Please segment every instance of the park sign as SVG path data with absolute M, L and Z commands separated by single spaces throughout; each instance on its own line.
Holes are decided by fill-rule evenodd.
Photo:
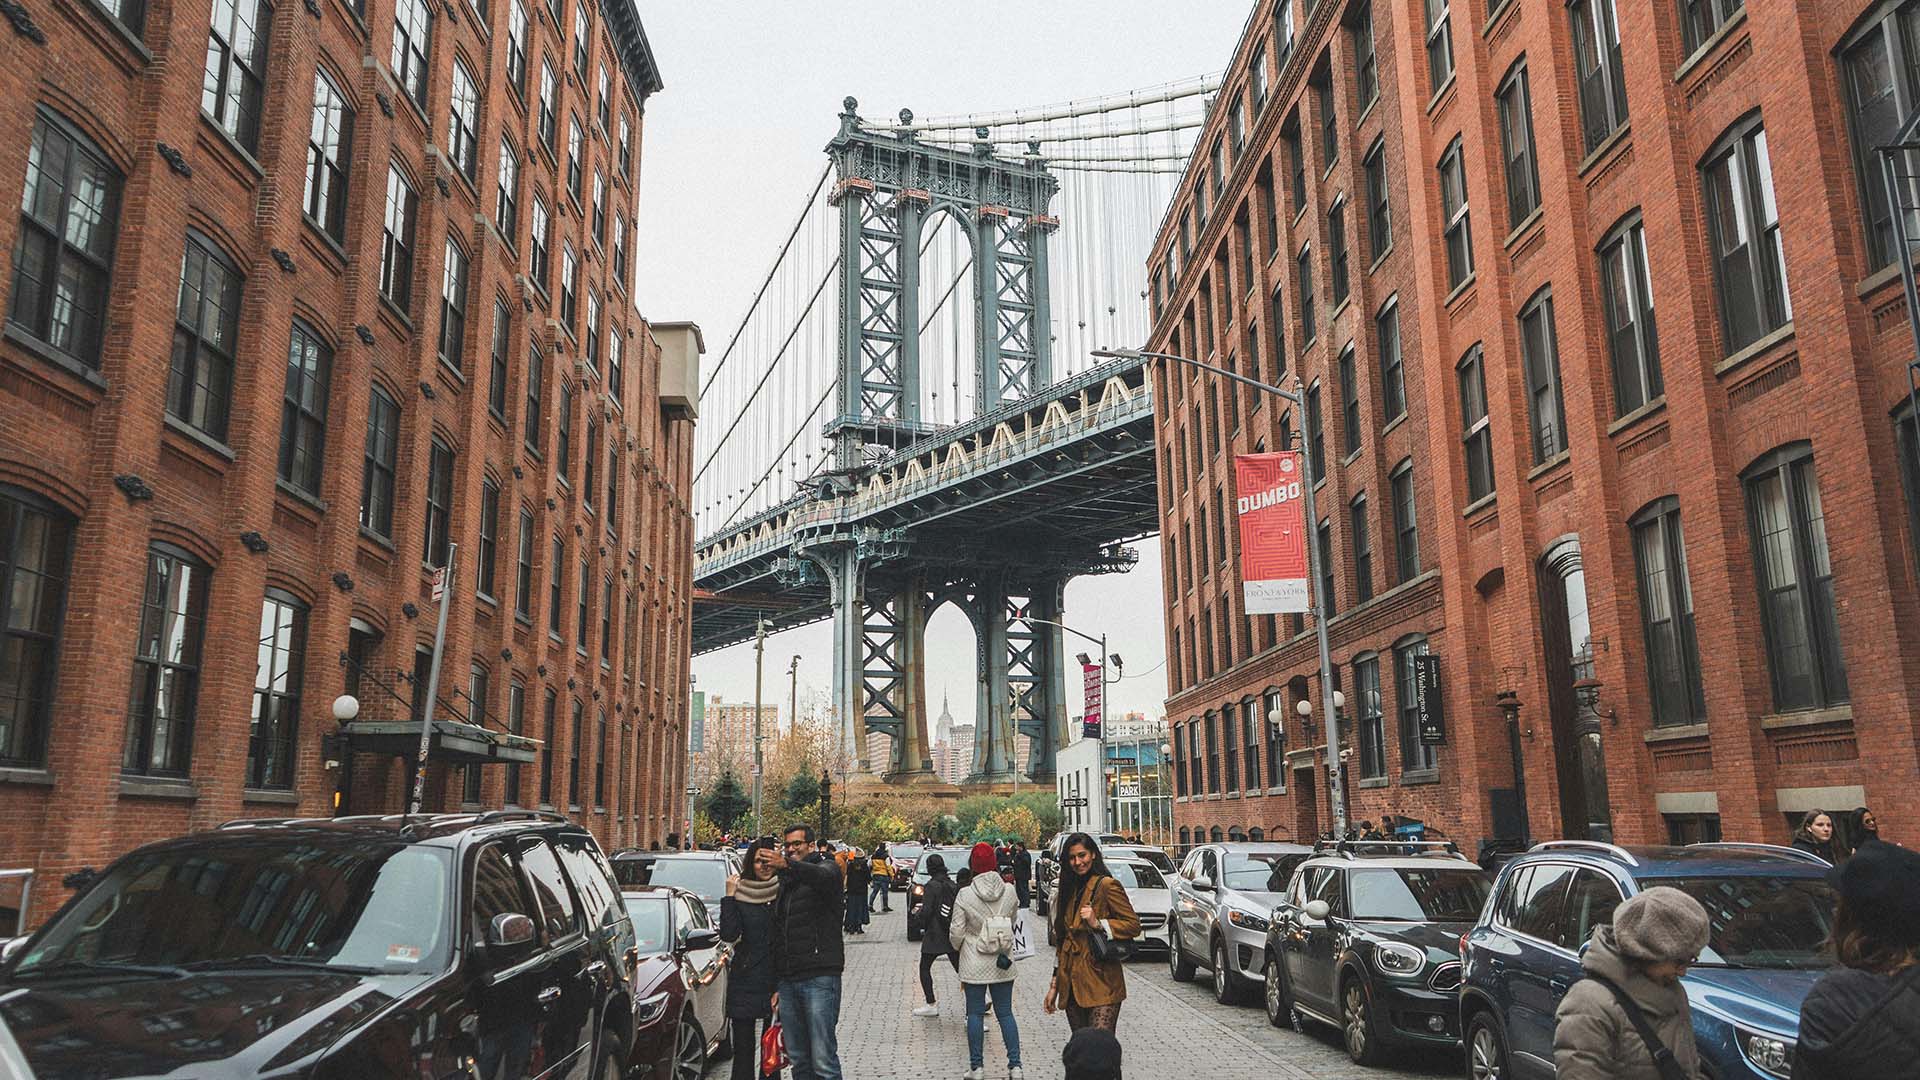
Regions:
M 1299 451 L 1235 455 L 1237 510 L 1245 610 L 1248 615 L 1306 612 L 1311 609 L 1305 516 L 1301 506 L 1304 472 Z

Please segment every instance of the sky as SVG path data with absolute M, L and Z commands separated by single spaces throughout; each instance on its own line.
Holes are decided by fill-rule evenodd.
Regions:
M 639 224 L 638 302 L 649 321 L 693 320 L 703 327 L 711 365 L 747 306 L 820 170 L 845 96 L 855 96 L 864 116 L 891 116 L 904 106 L 922 117 L 1037 106 L 1167 83 L 1224 68 L 1250 9 L 1238 0 L 1167 3 L 1163 0 L 970 0 L 964 3 L 641 2 L 637 3 L 666 87 L 648 101 L 643 127 Z M 1064 622 L 1097 637 L 1123 658 L 1125 678 L 1109 689 L 1108 712 L 1161 714 L 1166 693 L 1159 543 L 1151 538 L 1139 543 L 1140 564 L 1129 574 L 1077 579 L 1067 587 Z M 965 618 L 949 606 L 934 615 L 927 634 L 929 727 L 943 695 L 950 696 L 957 723 L 971 722 L 976 678 L 974 636 Z M 766 647 L 766 699 L 786 702 L 789 658 L 798 655 L 801 700 L 828 692 L 833 674 L 829 623 L 773 635 Z M 736 701 L 753 699 L 754 649 L 746 644 L 693 658 L 695 689 Z M 1080 711 L 1080 679 L 1068 677 L 1068 709 Z M 1085 646 L 1069 636 L 1069 655 Z

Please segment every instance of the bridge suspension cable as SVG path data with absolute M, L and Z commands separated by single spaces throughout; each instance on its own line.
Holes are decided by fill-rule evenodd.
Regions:
M 902 124 L 871 124 L 875 129 L 899 132 L 911 131 L 918 132 L 963 130 L 970 131 L 979 127 L 999 127 L 1061 120 L 1117 111 L 1135 110 L 1148 105 L 1163 103 L 1214 93 L 1222 86 L 1223 72 L 1216 72 L 1152 87 L 1077 101 L 1071 101 L 1025 110 L 1020 109 L 980 114 L 959 114 Z

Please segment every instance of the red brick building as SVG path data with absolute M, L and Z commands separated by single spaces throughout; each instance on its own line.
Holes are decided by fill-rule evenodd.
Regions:
M 661 82 L 632 0 L 305 0 L 301 3 L 37 0 L 7 13 L 0 187 L 26 194 L 0 230 L 12 260 L 0 361 L 0 591 L 9 597 L 0 652 L 0 866 L 36 869 L 35 911 L 50 913 L 67 871 L 106 862 L 134 844 L 237 818 L 403 809 L 417 734 L 436 619 L 431 580 L 458 545 L 426 807 L 548 806 L 580 817 L 610 846 L 659 840 L 676 827 L 684 775 L 691 523 L 687 505 L 697 329 L 643 321 L 630 297 L 642 111 Z M 332 702 L 347 691 L 362 703 L 351 725 L 337 724 Z
M 1329 826 L 1323 727 L 1301 725 L 1295 702 L 1321 702 L 1312 622 L 1242 614 L 1231 454 L 1278 448 L 1298 429 L 1325 456 L 1316 525 L 1330 543 L 1331 635 L 1353 819 L 1419 817 L 1466 841 L 1528 829 L 1533 836 L 1783 840 L 1802 811 L 1872 805 L 1902 840 L 1920 811 L 1915 718 L 1920 715 L 1914 456 L 1904 363 L 1913 353 L 1875 147 L 1891 140 L 1920 93 L 1920 56 L 1897 29 L 1920 17 L 1920 3 L 1424 1 L 1268 0 L 1254 9 L 1151 258 L 1152 346 L 1308 389 L 1304 426 L 1266 400 L 1190 368 L 1159 371 L 1161 486 L 1179 833 L 1307 840 Z M 1428 751 L 1415 738 L 1408 672 L 1421 650 L 1439 658 L 1448 741 Z

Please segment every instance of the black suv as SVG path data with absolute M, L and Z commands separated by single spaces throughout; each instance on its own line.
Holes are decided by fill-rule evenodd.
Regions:
M 0 973 L 0 1019 L 13 1030 L 40 1080 L 160 1075 L 327 1078 L 398 1076 L 610 1080 L 627 1072 L 634 1037 L 631 977 L 638 960 L 634 933 L 608 862 L 587 830 L 551 813 L 504 811 L 484 814 L 253 820 L 141 847 L 114 862 L 14 951 Z
M 1388 1045 L 1454 1049 L 1459 1045 L 1456 995 L 1461 982 L 1460 939 L 1479 916 L 1490 889 L 1490 875 L 1446 845 L 1343 842 L 1300 864 L 1270 923 L 1265 956 L 1265 1003 L 1269 1022 L 1277 1027 L 1312 1020 L 1341 1028 L 1347 1053 L 1358 1064 L 1375 1065 Z

